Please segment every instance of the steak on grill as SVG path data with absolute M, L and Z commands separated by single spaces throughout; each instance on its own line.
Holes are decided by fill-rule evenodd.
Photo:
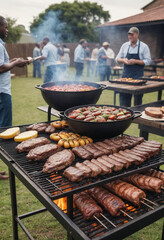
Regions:
M 67 168 L 66 168 L 63 173 L 63 175 L 69 179 L 70 181 L 75 182 L 79 182 L 84 179 L 84 172 L 77 168 L 72 166 L 71 166 Z
M 35 130 L 39 132 L 44 132 L 45 130 L 48 126 L 48 124 L 46 123 L 36 123 L 31 125 L 30 125 L 26 127 L 26 130 Z
M 50 142 L 47 138 L 43 137 L 40 137 L 36 138 L 32 138 L 22 142 L 16 146 L 16 150 L 19 152 L 23 152 L 25 151 L 27 152 L 36 147 L 50 143 Z
M 83 159 L 91 159 L 93 156 L 93 154 L 87 150 L 85 149 L 81 146 L 77 147 L 76 147 L 71 150 L 79 157 Z
M 61 147 L 59 145 L 50 143 L 51 144 L 46 144 L 42 146 L 40 146 L 30 150 L 28 154 L 27 153 L 26 157 L 28 160 L 38 161 L 44 159 L 46 159 L 53 154 L 59 151 Z
M 50 156 L 46 162 L 43 167 L 43 173 L 50 173 L 54 171 L 58 171 L 65 168 L 65 167 L 70 166 L 75 159 L 75 157 L 72 151 L 67 149 L 65 149 Z

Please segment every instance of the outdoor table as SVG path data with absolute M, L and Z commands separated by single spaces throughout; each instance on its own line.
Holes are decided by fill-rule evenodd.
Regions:
M 133 122 L 134 123 L 138 124 L 138 128 L 140 129 L 140 136 L 144 137 L 144 139 L 148 140 L 149 133 L 152 133 L 160 136 L 164 136 L 164 121 L 152 121 L 145 119 L 141 117 L 134 119 Z M 152 102 L 147 104 L 139 105 L 135 107 L 130 108 L 135 111 L 144 111 L 145 108 L 150 106 L 153 107 L 159 107 L 164 106 L 164 100 L 160 100 L 162 101 Z
M 158 91 L 158 95 L 157 99 L 158 101 L 161 100 L 162 94 L 162 90 L 164 90 L 164 82 L 161 82 L 147 81 L 146 84 L 142 85 L 136 85 L 113 83 L 106 81 L 102 82 L 104 84 L 109 88 L 106 89 L 114 91 L 121 93 L 128 93 L 133 95 L 134 97 L 134 106 L 137 105 L 137 101 L 138 95 L 146 93 L 154 92 Z M 114 95 L 114 105 L 116 105 L 116 99 Z
M 111 67 L 111 75 L 112 79 L 116 77 L 119 78 L 122 76 L 123 67 L 116 67 L 118 68 L 114 67 Z

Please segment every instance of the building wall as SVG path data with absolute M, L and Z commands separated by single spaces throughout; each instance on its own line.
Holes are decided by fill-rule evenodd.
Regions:
M 149 46 L 151 54 L 152 59 L 164 57 L 164 45 L 163 47 L 164 37 L 163 33 L 164 31 L 164 24 L 158 24 L 160 25 L 142 26 L 138 26 L 140 33 L 139 39 L 144 42 Z M 130 27 L 128 26 L 107 26 L 109 27 L 100 28 L 100 39 L 101 43 L 105 41 L 109 41 L 111 45 L 110 46 L 114 51 L 116 55 L 118 53 L 121 46 L 124 42 L 128 41 L 128 38 L 127 33 Z

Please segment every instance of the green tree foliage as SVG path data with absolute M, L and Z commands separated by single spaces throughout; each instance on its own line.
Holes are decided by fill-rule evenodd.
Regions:
M 22 31 L 23 31 L 21 27 L 19 26 L 17 26 L 15 25 L 17 20 L 16 19 L 6 18 L 6 19 L 8 23 L 8 34 L 7 41 L 5 42 L 10 43 L 15 43 L 20 39 Z
M 72 3 L 65 1 L 59 4 L 55 4 L 51 5 L 46 9 L 44 13 L 40 13 L 38 17 L 34 18 L 33 22 L 30 27 L 31 32 L 35 35 L 37 35 L 37 30 L 42 26 L 44 21 L 47 21 L 47 17 L 50 12 L 57 14 L 54 18 L 54 22 L 50 21 L 53 26 L 51 30 L 56 34 L 60 35 L 60 40 L 64 42 L 73 42 L 77 41 L 82 38 L 86 38 L 89 41 L 98 41 L 98 34 L 96 31 L 95 27 L 101 23 L 105 21 L 109 21 L 110 15 L 108 11 L 104 11 L 101 5 L 98 5 L 96 2 L 92 3 L 88 1 L 82 2 L 76 0 Z M 46 27 L 47 25 L 46 31 L 50 24 L 47 22 Z M 46 30 L 43 30 L 45 35 Z

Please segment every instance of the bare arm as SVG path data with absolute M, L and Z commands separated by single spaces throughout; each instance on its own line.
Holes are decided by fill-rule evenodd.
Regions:
M 0 73 L 3 73 L 8 71 L 17 66 L 18 67 L 23 67 L 29 63 L 28 60 L 26 60 L 22 58 L 15 58 L 9 61 L 11 62 L 8 63 L 4 63 L 4 64 L 0 66 Z

